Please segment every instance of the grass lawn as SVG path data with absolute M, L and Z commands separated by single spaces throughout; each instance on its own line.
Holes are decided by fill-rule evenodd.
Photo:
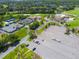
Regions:
M 63 12 L 66 14 L 70 14 L 79 16 L 79 8 L 78 10 L 76 9 L 74 10 L 67 11 Z
M 47 14 L 31 14 L 31 16 L 41 16 L 41 17 L 43 21 L 45 17 L 49 15 Z
M 0 41 L 2 39 L 2 35 L 0 33 Z
M 63 13 L 68 14 L 75 15 L 76 16 L 74 21 L 68 22 L 66 23 L 70 25 L 69 28 L 74 28 L 79 26 L 79 8 L 78 10 L 76 9 L 74 10 L 66 11 Z
M 0 39 L 2 36 L 2 34 L 0 34 Z
M 43 27 L 37 30 L 37 34 L 41 34 L 44 30 L 45 25 L 44 27 L 43 25 Z
M 28 49 L 25 44 L 21 44 L 23 45 L 18 46 L 15 50 L 6 55 L 3 59 L 34 59 L 32 58 L 37 59 L 41 59 L 41 57 L 39 56 L 31 50 Z
M 15 34 L 15 35 L 19 37 L 19 39 L 21 39 L 27 35 L 27 29 L 26 28 L 22 28 L 17 31 L 13 33 Z
M 75 28 L 79 26 L 79 18 L 78 18 L 73 21 L 66 23 L 71 26 L 68 27 L 70 28 Z
M 29 14 L 32 16 L 40 16 L 44 17 L 48 15 L 49 14 Z

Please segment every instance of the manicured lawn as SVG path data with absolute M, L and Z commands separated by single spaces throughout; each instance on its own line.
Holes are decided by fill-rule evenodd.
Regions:
M 1 33 L 0 35 L 0 40 L 1 38 Z
M 27 29 L 26 28 L 22 28 L 20 29 L 14 33 L 17 37 L 18 35 L 20 40 L 21 39 L 27 35 Z
M 43 32 L 45 30 L 42 28 L 38 30 L 37 31 L 38 35 L 39 34 Z
M 45 17 L 49 14 L 31 14 L 31 16 L 41 16 L 42 19 L 41 20 L 45 19 L 43 18 Z
M 64 13 L 68 14 L 77 15 L 79 16 L 79 9 L 77 10 L 78 9 L 74 10 L 66 11 Z
M 47 27 L 49 23 L 48 23 L 44 25 L 37 30 L 37 34 L 41 34 L 46 28 L 46 25 Z
M 66 14 L 70 14 L 76 16 L 75 18 L 74 16 L 75 20 L 67 23 L 69 26 L 69 28 L 74 28 L 78 26 L 79 26 L 79 8 L 78 10 L 76 9 L 74 10 L 67 11 L 63 12 Z
M 44 17 L 48 15 L 49 14 L 31 14 L 31 16 L 40 16 Z
M 69 26 L 69 28 L 74 28 L 78 26 L 79 26 L 79 18 L 78 18 L 75 20 L 67 23 Z
M 21 44 L 23 45 L 18 46 L 15 50 L 11 52 L 2 59 L 33 59 L 34 58 L 36 54 L 31 50 L 28 49 L 25 44 Z M 40 56 L 37 55 L 36 57 L 38 58 L 35 59 L 41 59 Z M 39 57 L 37 57 L 37 56 L 38 56 Z

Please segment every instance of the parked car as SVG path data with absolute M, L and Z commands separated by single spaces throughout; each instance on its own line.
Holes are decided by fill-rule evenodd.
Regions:
M 43 42 L 45 41 L 43 40 L 42 40 Z
M 39 41 L 35 41 L 35 43 L 39 45 L 40 44 Z
M 25 46 L 28 47 L 30 45 L 28 44 Z
M 37 49 L 35 48 L 31 49 L 34 51 Z
M 9 24 L 6 24 L 6 26 L 9 26 Z

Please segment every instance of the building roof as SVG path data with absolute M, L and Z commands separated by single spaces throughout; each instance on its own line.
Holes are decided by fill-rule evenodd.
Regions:
M 32 19 L 31 19 L 25 18 L 27 19 L 23 19 L 19 22 L 25 23 L 29 23 L 33 22 Z
M 8 22 L 13 21 L 17 19 L 14 18 L 12 18 L 8 20 L 5 21 Z

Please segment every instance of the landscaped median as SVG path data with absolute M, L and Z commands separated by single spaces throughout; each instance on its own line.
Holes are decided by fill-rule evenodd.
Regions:
M 36 30 L 37 34 L 40 34 L 51 25 L 55 25 L 57 23 L 51 22 L 49 22 L 47 23 L 39 28 L 39 29 Z
M 15 50 L 11 52 L 2 59 L 40 59 L 42 58 L 31 50 L 28 49 L 26 44 L 22 44 L 18 46 L 18 48 L 17 46 Z

